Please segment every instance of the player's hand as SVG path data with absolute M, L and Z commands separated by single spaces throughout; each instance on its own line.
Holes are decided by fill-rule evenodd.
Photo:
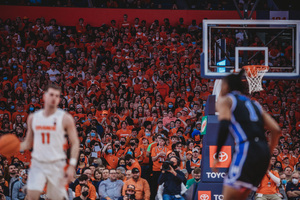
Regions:
M 214 172 L 218 172 L 218 169 L 216 167 L 219 162 L 219 160 L 218 159 L 214 159 L 212 170 Z
M 75 174 L 75 167 L 70 165 L 70 167 L 69 165 L 66 171 L 66 178 L 68 182 L 68 183 L 72 182 L 73 179 Z

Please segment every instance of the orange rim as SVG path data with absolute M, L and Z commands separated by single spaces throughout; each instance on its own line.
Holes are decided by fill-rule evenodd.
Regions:
M 260 71 L 264 71 L 269 69 L 269 67 L 268 66 L 260 65 L 248 65 L 243 67 L 246 71 L 248 76 L 251 77 L 255 77 L 257 76 L 257 72 Z

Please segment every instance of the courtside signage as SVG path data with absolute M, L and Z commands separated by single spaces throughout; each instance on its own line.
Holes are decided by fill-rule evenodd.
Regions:
M 206 134 L 207 122 L 207 116 L 203 116 L 205 117 L 202 117 L 201 130 L 201 135 L 205 135 Z
M 219 194 L 212 194 L 212 192 L 210 191 L 198 191 L 198 200 L 223 200 L 223 195 Z
M 218 158 L 219 156 L 219 163 L 217 164 L 216 168 L 229 168 L 231 161 L 231 146 L 223 146 L 220 152 Z M 214 160 L 215 160 L 217 156 L 216 154 L 217 146 L 209 146 L 209 158 L 210 168 L 214 167 L 213 166 Z

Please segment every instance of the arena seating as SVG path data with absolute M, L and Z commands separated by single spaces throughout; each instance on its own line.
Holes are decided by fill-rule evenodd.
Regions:
M 83 168 L 89 166 L 103 166 L 109 169 L 123 166 L 119 161 L 124 160 L 129 151 L 138 161 L 142 170 L 142 177 L 151 177 L 151 170 L 148 170 L 152 163 L 146 155 L 148 145 L 153 142 L 158 133 L 163 134 L 167 141 L 168 153 L 175 151 L 177 142 L 182 144 L 180 156 L 186 159 L 193 149 L 202 147 L 201 137 L 199 130 L 207 98 L 212 93 L 214 80 L 200 78 L 200 52 L 202 52 L 202 36 L 201 27 L 190 24 L 170 24 L 167 19 L 154 21 L 149 27 L 138 19 L 128 19 L 118 23 L 112 19 L 111 23 L 100 27 L 92 27 L 86 25 L 83 18 L 72 27 L 60 27 L 53 14 L 53 20 L 48 22 L 42 17 L 34 21 L 25 17 L 13 19 L 0 20 L 0 123 L 1 127 L 0 135 L 11 133 L 16 134 L 22 141 L 26 133 L 27 126 L 26 122 L 28 115 L 42 108 L 43 104 L 42 96 L 46 87 L 50 83 L 60 85 L 63 93 L 60 107 L 73 115 L 81 142 L 81 156 L 86 160 L 78 165 L 77 174 L 81 173 Z M 264 91 L 252 94 L 251 98 L 257 100 L 267 112 L 271 114 L 278 122 L 282 129 L 282 135 L 278 147 L 278 152 L 274 153 L 280 162 L 280 170 L 283 170 L 282 160 L 284 156 L 281 152 L 286 146 L 289 150 L 290 162 L 293 168 L 299 163 L 299 148 L 300 118 L 299 107 L 300 95 L 299 80 L 268 80 L 263 82 Z M 21 169 L 30 167 L 30 152 L 22 152 L 11 158 L 0 157 L 0 184 L 2 176 L 8 181 L 8 164 L 13 163 Z M 116 141 L 123 147 L 114 153 L 119 158 L 118 162 L 112 161 L 105 151 L 101 152 L 103 148 L 111 144 L 114 150 Z M 135 147 L 129 146 L 132 140 L 136 140 Z M 230 41 L 237 43 L 234 33 Z M 185 169 L 186 162 L 182 162 L 181 168 Z M 284 49 L 278 49 L 279 52 L 286 53 Z M 144 144 L 143 139 L 148 140 Z M 99 144 L 100 150 L 96 148 Z

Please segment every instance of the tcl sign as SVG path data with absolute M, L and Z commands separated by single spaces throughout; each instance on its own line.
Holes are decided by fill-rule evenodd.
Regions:
M 223 195 L 219 195 L 217 194 L 211 195 L 211 191 L 198 191 L 198 200 L 223 200 Z
M 223 146 L 218 156 L 217 157 L 216 153 L 217 146 L 209 146 L 210 164 L 211 169 L 213 166 L 214 160 L 218 157 L 219 158 L 219 162 L 216 167 L 219 168 L 228 168 L 230 166 L 231 160 L 231 146 Z

